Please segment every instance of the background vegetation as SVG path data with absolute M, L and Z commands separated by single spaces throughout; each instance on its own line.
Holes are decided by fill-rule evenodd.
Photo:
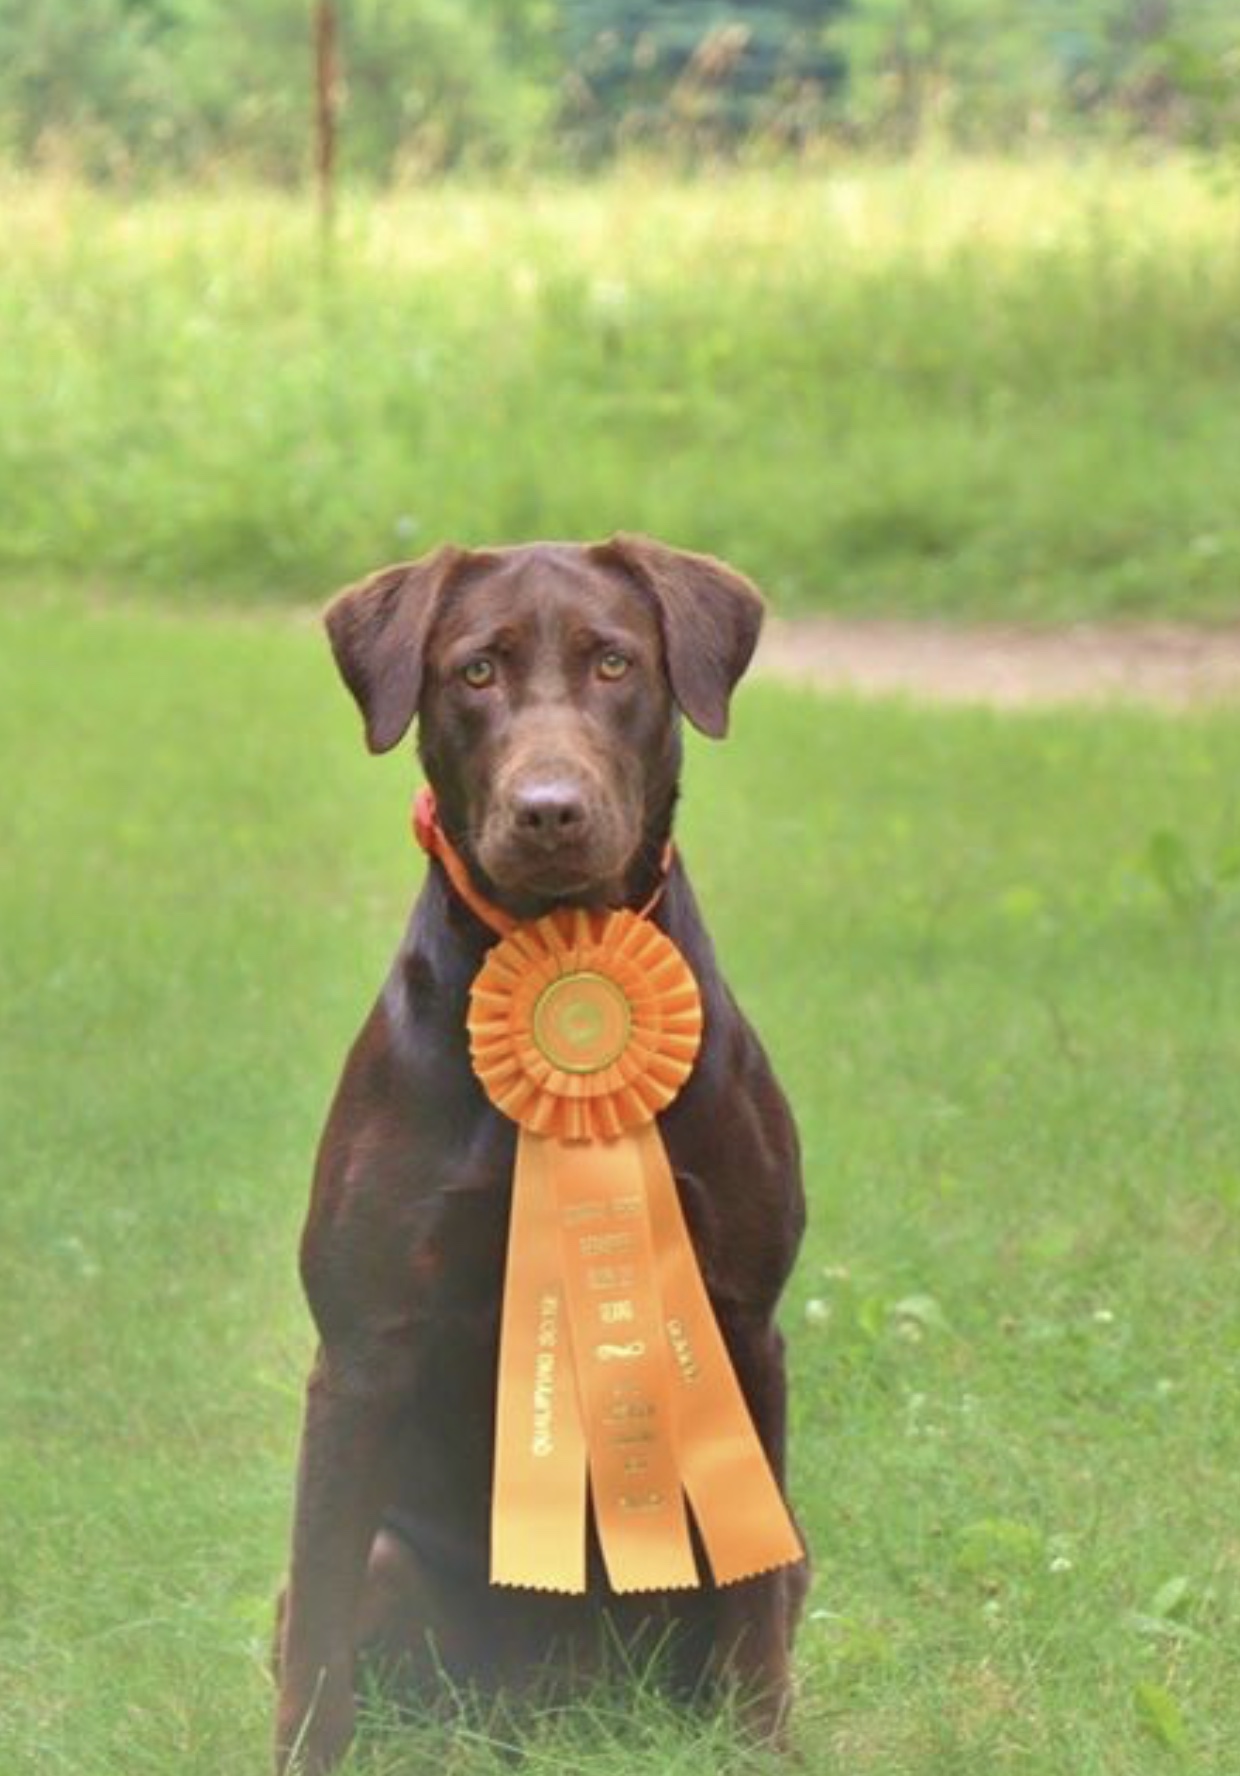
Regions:
M 637 0 L 340 1 L 343 173 L 334 240 L 324 252 L 307 200 L 311 106 L 310 1 L 0 0 L 0 198 L 9 250 L 0 266 L 0 580 L 20 587 L 31 572 L 84 579 L 101 594 L 313 599 L 374 563 L 455 539 L 597 534 L 628 525 L 736 557 L 787 607 L 1053 618 L 1162 610 L 1212 618 L 1232 610 L 1240 555 L 1232 466 L 1240 457 L 1240 15 L 1226 0 Z
M 1232 195 L 1180 161 L 1137 168 L 1111 158 L 1075 165 L 943 161 L 825 173 L 772 169 L 669 181 L 648 170 L 489 191 L 474 183 L 351 201 L 341 215 L 334 264 L 325 275 L 307 206 L 278 192 L 181 193 L 129 203 L 48 177 L 1 188 L 9 251 L 0 267 L 0 579 L 73 578 L 106 595 L 314 601 L 370 567 L 440 541 L 595 535 L 634 526 L 735 558 L 784 606 L 1045 618 L 1161 610 L 1220 616 L 1233 608 L 1240 565 L 1240 238 Z
M 1240 18 L 1231 0 L 851 0 L 470 0 L 337 0 L 343 47 L 346 168 L 372 178 L 401 178 L 464 163 L 586 164 L 634 144 L 684 155 L 811 151 L 834 141 L 904 152 L 929 140 L 981 150 L 1062 136 L 1227 145 L 1240 134 Z M 306 167 L 311 0 L 18 0 L 0 0 L 0 144 L 21 164 L 69 165 L 98 177 L 147 180 L 230 168 L 291 181 Z

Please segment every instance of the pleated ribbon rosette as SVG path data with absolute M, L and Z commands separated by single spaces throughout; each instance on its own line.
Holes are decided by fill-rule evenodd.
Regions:
M 702 1013 L 696 981 L 676 946 L 638 914 L 574 909 L 518 925 L 490 951 L 472 986 L 468 1022 L 473 1066 L 492 1102 L 519 1125 L 501 1329 L 492 1514 L 491 1580 L 497 1584 L 579 1593 L 586 1587 L 587 1493 L 611 1587 L 619 1592 L 693 1587 L 701 1582 L 689 1529 L 690 1508 L 715 1581 L 722 1585 L 799 1560 L 803 1550 L 754 1428 L 703 1283 L 655 1117 L 672 1102 L 692 1071 L 701 1039 Z

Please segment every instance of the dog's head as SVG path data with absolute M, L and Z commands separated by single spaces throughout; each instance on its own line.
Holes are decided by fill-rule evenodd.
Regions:
M 480 551 L 444 548 L 416 562 L 385 568 L 337 596 L 325 617 L 341 674 L 361 709 L 372 752 L 396 746 L 417 715 L 420 753 L 446 830 L 494 897 L 521 917 L 557 904 L 618 905 L 636 876 L 654 865 L 671 820 L 680 760 L 678 710 L 713 738 L 726 732 L 730 694 L 751 659 L 761 623 L 762 599 L 744 577 L 710 557 L 678 551 L 642 537 L 618 536 L 598 545 L 544 544 Z

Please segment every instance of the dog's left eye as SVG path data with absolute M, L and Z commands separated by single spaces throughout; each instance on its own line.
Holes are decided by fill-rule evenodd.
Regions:
M 493 661 L 485 656 L 478 656 L 468 661 L 461 670 L 461 677 L 470 688 L 477 689 L 486 688 L 495 682 L 495 667 Z
M 602 652 L 597 661 L 597 675 L 608 682 L 620 679 L 630 670 L 631 662 L 628 657 L 615 648 L 608 648 Z

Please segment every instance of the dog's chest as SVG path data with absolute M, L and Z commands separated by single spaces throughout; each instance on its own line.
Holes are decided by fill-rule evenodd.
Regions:
M 422 1323 L 448 1327 L 454 1336 L 484 1346 L 496 1343 L 503 1291 L 512 1198 L 511 1170 L 480 1175 L 474 1167 L 449 1180 L 427 1200 L 408 1235 L 408 1272 L 413 1294 L 415 1315 Z M 694 1176 L 681 1174 L 675 1180 L 697 1258 L 709 1291 L 718 1273 L 721 1255 L 721 1229 L 707 1187 Z

